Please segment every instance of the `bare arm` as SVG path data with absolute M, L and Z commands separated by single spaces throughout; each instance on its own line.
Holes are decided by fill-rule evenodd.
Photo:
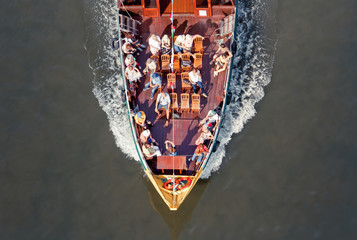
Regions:
M 218 73 L 226 70 L 228 63 L 229 62 L 226 62 L 223 67 L 223 68 L 220 69 L 216 71 Z

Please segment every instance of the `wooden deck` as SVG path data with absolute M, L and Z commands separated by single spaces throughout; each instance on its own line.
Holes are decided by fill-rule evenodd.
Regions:
M 204 47 L 201 73 L 203 86 L 208 98 L 201 97 L 201 109 L 200 113 L 195 113 L 189 112 L 179 113 L 181 119 L 173 119 L 171 114 L 170 116 L 169 126 L 164 127 L 166 120 L 166 115 L 164 111 L 162 116 L 151 129 L 152 136 L 158 143 L 161 151 L 165 156 L 165 140 L 170 140 L 176 144 L 178 155 L 192 156 L 196 147 L 195 142 L 199 136 L 198 129 L 198 123 L 207 115 L 208 111 L 216 108 L 221 102 L 224 95 L 225 77 L 225 72 L 219 73 L 218 77 L 213 77 L 214 65 L 210 66 L 209 63 L 218 47 L 213 38 L 213 34 L 216 28 L 218 28 L 222 16 L 203 18 L 199 18 L 188 16 L 180 16 L 179 20 L 175 19 L 174 23 L 176 27 L 175 36 L 182 34 L 189 34 L 193 35 L 198 34 L 204 36 L 203 45 Z M 165 33 L 171 36 L 171 22 L 169 17 L 163 17 L 157 18 L 143 18 L 139 30 L 142 37 L 142 43 L 148 46 L 148 39 L 151 34 L 156 34 L 162 37 Z M 156 98 L 159 92 L 156 93 L 154 98 L 150 100 L 151 90 L 143 91 L 145 83 L 150 81 L 149 74 L 142 78 L 137 91 L 137 101 L 140 109 L 146 113 L 148 121 L 154 122 L 157 116 L 155 109 Z M 136 58 L 143 70 L 146 60 L 152 55 L 148 47 Z M 180 73 L 176 75 L 176 91 L 178 100 L 179 110 L 181 105 L 180 94 L 182 93 Z M 162 91 L 171 93 L 173 90 L 167 88 L 167 72 L 162 72 Z M 188 170 L 182 173 L 188 175 L 194 174 L 196 164 L 188 162 Z M 148 163 L 154 173 L 159 173 L 156 169 L 156 160 L 147 160 Z M 191 104 L 191 97 L 193 90 L 191 88 L 190 97 L 190 106 Z M 201 90 L 197 93 L 201 94 Z

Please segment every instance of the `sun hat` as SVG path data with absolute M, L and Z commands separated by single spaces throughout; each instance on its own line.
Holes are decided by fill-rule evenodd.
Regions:
M 146 117 L 145 113 L 143 111 L 139 111 L 135 116 L 135 121 L 139 122 L 141 124 L 145 121 Z
M 215 115 L 217 113 L 213 110 L 211 110 L 208 112 L 208 116 L 211 117 Z

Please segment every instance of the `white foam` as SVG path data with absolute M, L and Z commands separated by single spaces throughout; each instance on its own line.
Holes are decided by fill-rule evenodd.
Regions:
M 201 178 L 208 178 L 214 172 L 218 170 L 225 155 L 225 146 L 230 141 L 233 134 L 241 131 L 248 120 L 256 114 L 255 104 L 263 98 L 264 94 L 263 87 L 270 82 L 276 39 L 268 39 L 262 34 L 264 26 L 262 15 L 264 4 L 259 1 L 245 3 L 238 1 L 238 19 L 237 50 L 233 60 L 233 75 L 230 86 L 233 95 L 231 103 L 226 109 L 224 121 L 218 139 L 221 143 L 217 151 L 211 155 L 210 159 Z M 94 87 L 93 92 L 97 99 L 101 108 L 106 112 L 111 130 L 115 138 L 116 145 L 131 159 L 139 160 L 136 151 L 130 129 L 126 106 L 122 98 L 122 91 L 123 87 L 120 72 L 120 64 L 117 52 L 111 49 L 111 40 L 117 33 L 117 24 L 116 1 L 109 3 L 105 1 L 94 1 L 89 3 L 86 10 L 88 19 L 88 37 L 85 47 L 88 53 L 90 67 L 93 69 L 94 79 Z

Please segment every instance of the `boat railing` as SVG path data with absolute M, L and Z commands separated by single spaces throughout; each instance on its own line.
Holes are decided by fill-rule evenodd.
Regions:
M 128 90 L 127 81 L 125 77 L 124 67 L 122 67 L 124 64 L 124 55 L 122 51 L 122 47 L 123 41 L 121 34 L 122 30 L 120 22 L 121 22 L 121 16 L 128 18 L 126 16 L 119 14 L 119 9 L 117 9 L 118 21 L 118 29 L 119 49 L 118 47 L 119 54 L 120 64 L 119 68 L 121 69 L 121 76 L 125 92 L 125 96 L 127 109 L 127 114 L 129 119 L 130 129 L 132 134 L 135 147 L 138 154 L 139 159 L 144 169 L 145 170 L 149 169 L 151 171 L 150 167 L 147 164 L 145 160 L 144 156 L 141 151 L 140 146 L 138 142 L 135 138 L 136 134 L 134 134 L 134 131 L 136 131 L 135 126 L 134 120 L 130 113 L 131 113 L 130 104 L 127 95 Z
M 231 57 L 226 74 L 225 79 L 227 79 L 225 88 L 226 89 L 224 97 L 221 115 L 223 116 L 226 108 L 228 95 L 229 90 L 230 82 L 232 75 L 233 61 Z M 214 139 L 213 143 L 210 143 L 209 152 L 206 157 L 202 162 L 202 168 L 204 169 L 207 165 L 208 161 L 206 160 L 209 159 L 214 149 L 214 146 L 217 140 L 223 120 L 224 119 L 220 118 L 219 121 L 217 129 L 214 135 Z M 232 49 L 232 47 L 236 38 L 237 32 L 232 30 L 233 32 L 233 36 L 230 49 Z M 237 11 L 235 8 L 233 26 L 237 26 Z M 232 51 L 233 55 L 235 54 Z
M 139 33 L 138 26 L 142 23 L 130 17 L 124 16 L 126 15 L 118 14 L 119 22 L 119 28 L 123 31 L 129 31 L 133 33 L 135 35 L 139 35 Z

